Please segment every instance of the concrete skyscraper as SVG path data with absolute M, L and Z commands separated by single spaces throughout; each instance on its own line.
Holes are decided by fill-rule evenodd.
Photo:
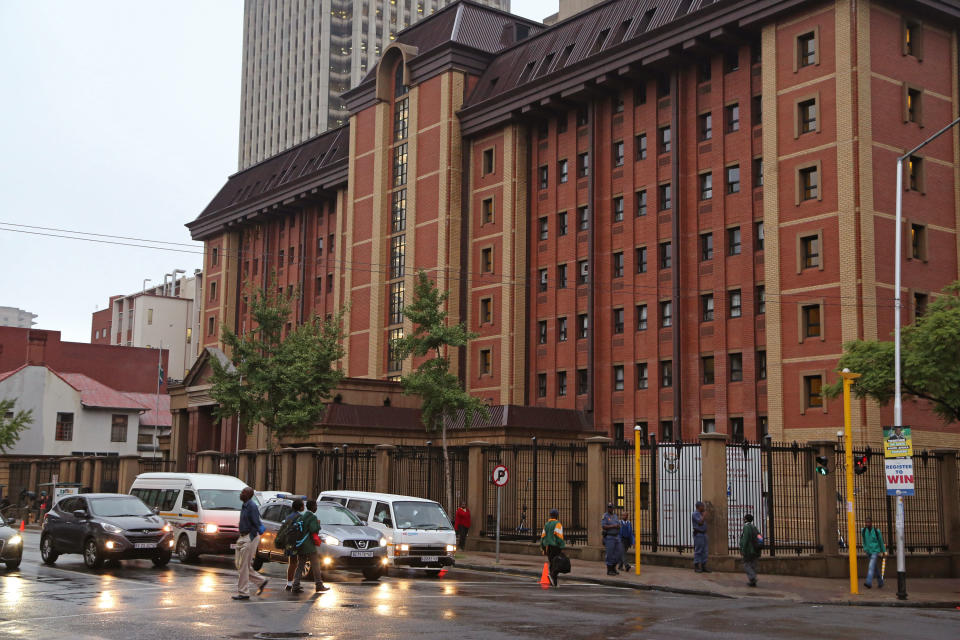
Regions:
M 340 95 L 361 81 L 401 30 L 447 5 L 452 0 L 245 0 L 239 166 L 241 170 L 293 146 L 323 131 L 347 123 L 348 112 Z M 474 0 L 479 4 L 510 11 L 510 0 Z

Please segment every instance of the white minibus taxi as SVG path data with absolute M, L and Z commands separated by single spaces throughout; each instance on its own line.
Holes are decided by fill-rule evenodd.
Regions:
M 337 502 L 350 510 L 369 526 L 379 530 L 387 540 L 388 566 L 424 569 L 431 573 L 439 573 L 444 567 L 453 566 L 456 549 L 456 535 L 450 520 L 441 505 L 431 500 L 401 495 L 354 491 L 323 491 L 317 501 Z
M 236 477 L 216 474 L 161 472 L 139 474 L 131 486 L 130 493 L 138 497 L 173 526 L 176 543 L 175 554 L 182 563 L 193 560 L 200 554 L 231 554 L 239 535 L 240 493 L 247 485 Z

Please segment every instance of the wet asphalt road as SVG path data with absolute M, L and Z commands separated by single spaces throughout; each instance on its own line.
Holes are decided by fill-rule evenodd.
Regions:
M 614 588 L 564 581 L 559 589 L 543 590 L 531 579 L 454 569 L 441 579 L 425 578 L 414 572 L 384 578 L 378 583 L 365 583 L 352 574 L 333 574 L 328 581 L 332 591 L 318 596 L 309 588 L 298 597 L 282 591 L 284 565 L 267 565 L 264 571 L 272 579 L 263 596 L 244 603 L 231 601 L 236 582 L 230 559 L 208 558 L 196 565 L 181 565 L 174 560 L 165 570 L 156 569 L 147 561 L 130 561 L 92 573 L 85 568 L 80 556 L 61 556 L 54 568 L 43 565 L 38 552 L 39 534 L 26 532 L 24 561 L 18 571 L 0 570 L 0 637 L 164 639 L 189 638 L 258 638 L 258 634 L 309 633 L 311 638 L 484 638 L 569 638 L 574 639 L 675 638 L 957 638 L 960 627 L 960 612 L 862 607 L 812 607 L 767 599 L 733 600 Z

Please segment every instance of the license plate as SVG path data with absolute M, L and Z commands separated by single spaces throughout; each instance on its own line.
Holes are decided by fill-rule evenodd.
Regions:
M 362 558 L 372 558 L 374 554 L 372 551 L 351 551 L 351 557 Z
M 229 545 L 231 550 L 235 550 L 237 547 L 238 546 L 234 543 Z
M 136 549 L 145 549 L 154 548 L 157 546 L 156 543 L 135 543 L 135 545 L 134 545 Z
M 420 559 L 424 562 L 437 562 L 439 561 L 439 557 L 437 556 L 424 556 Z

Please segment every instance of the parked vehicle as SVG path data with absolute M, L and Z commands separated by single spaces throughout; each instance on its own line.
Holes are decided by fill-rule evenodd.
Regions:
M 188 562 L 196 559 L 199 554 L 230 554 L 235 547 L 239 533 L 240 491 L 248 485 L 235 477 L 226 475 L 164 472 L 141 473 L 131 486 L 130 493 L 136 496 L 170 522 L 174 529 L 176 556 L 182 562 Z
M 12 522 L 5 522 L 0 519 L 0 559 L 6 566 L 10 570 L 15 570 L 20 566 L 22 558 L 23 544 L 22 538 L 18 532 L 11 526 Z
M 143 503 L 139 498 L 130 495 L 102 493 L 63 497 L 44 516 L 40 545 L 42 560 L 52 566 L 61 554 L 82 554 L 84 562 L 89 569 L 99 568 L 108 559 L 151 559 L 157 567 L 165 566 L 170 560 L 174 544 L 172 527 Z
M 456 535 L 449 517 L 440 504 L 423 498 L 371 492 L 345 491 L 325 491 L 320 494 L 319 503 L 337 503 L 352 511 L 359 519 L 380 532 L 387 541 L 388 566 L 424 569 L 435 576 L 444 567 L 453 566 L 456 549 Z
M 319 535 L 323 543 L 319 549 L 323 563 L 323 570 L 341 570 L 360 571 L 366 580 L 377 580 L 386 573 L 387 557 L 386 540 L 378 530 L 363 523 L 354 513 L 339 505 L 327 502 L 318 504 L 316 515 L 321 528 Z M 261 508 L 261 518 L 266 529 L 262 536 L 253 567 L 259 570 L 265 561 L 287 561 L 283 549 L 275 548 L 275 536 L 282 523 L 291 512 L 293 499 L 297 497 L 287 494 L 266 502 Z

